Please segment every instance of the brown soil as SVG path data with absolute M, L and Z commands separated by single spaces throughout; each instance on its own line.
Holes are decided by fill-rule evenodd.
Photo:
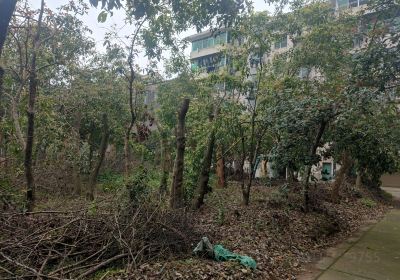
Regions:
M 330 201 L 330 190 L 328 184 L 321 184 L 313 188 L 312 205 L 312 213 L 303 213 L 301 206 L 301 199 L 299 187 L 294 187 L 287 191 L 287 196 L 278 191 L 278 187 L 255 186 L 252 190 L 251 204 L 247 207 L 241 205 L 241 191 L 237 185 L 230 185 L 227 189 L 217 190 L 208 197 L 206 204 L 194 217 L 195 228 L 203 236 L 207 236 L 213 244 L 221 244 L 226 248 L 236 253 L 250 256 L 257 261 L 257 269 L 253 271 L 234 262 L 218 262 L 189 255 L 171 260 L 147 263 L 142 264 L 132 272 L 117 273 L 113 275 L 109 274 L 104 278 L 113 279 L 295 279 L 305 266 L 309 262 L 326 248 L 331 246 L 344 239 L 369 220 L 381 218 L 387 209 L 383 202 L 366 192 L 356 191 L 350 183 L 342 192 L 341 203 L 335 204 Z

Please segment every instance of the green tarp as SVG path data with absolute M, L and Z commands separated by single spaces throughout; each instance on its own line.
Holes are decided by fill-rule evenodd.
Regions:
M 237 254 L 230 251 L 226 249 L 221 245 L 217 245 L 213 246 L 210 242 L 207 237 L 203 237 L 201 241 L 199 242 L 193 252 L 198 255 L 200 254 L 205 255 L 218 261 L 239 261 L 243 265 L 250 268 L 255 269 L 256 267 L 256 263 L 254 259 L 250 257 Z

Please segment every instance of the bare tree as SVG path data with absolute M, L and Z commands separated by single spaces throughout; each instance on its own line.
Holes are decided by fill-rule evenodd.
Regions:
M 339 201 L 340 191 L 342 185 L 346 178 L 346 176 L 350 170 L 352 165 L 352 161 L 350 156 L 348 152 L 344 151 L 341 156 L 341 167 L 338 172 L 334 182 L 333 184 L 332 193 L 332 200 L 336 202 L 338 202 Z
M 200 208 L 204 202 L 204 198 L 207 193 L 210 192 L 210 188 L 208 184 L 210 175 L 210 172 L 213 154 L 215 143 L 215 136 L 216 132 L 214 127 L 213 127 L 208 138 L 207 146 L 204 154 L 201 171 L 200 172 L 198 186 L 198 195 L 194 205 L 195 208 Z M 212 114 L 210 117 L 210 123 L 213 124 L 213 120 L 214 116 Z
M 170 206 L 175 209 L 180 208 L 184 206 L 184 196 L 183 183 L 184 161 L 184 156 L 186 143 L 185 134 L 185 119 L 189 108 L 190 100 L 186 98 L 184 99 L 180 110 L 178 114 L 178 123 L 176 131 L 176 135 L 177 147 L 176 156 L 174 166 L 172 184 L 171 191 Z
M 8 27 L 17 2 L 16 0 L 0 0 L 0 59 L 1 59 L 3 47 L 6 39 Z M 4 70 L 0 61 L 0 103 L 2 98 L 3 88 Z M 0 107 L 0 118 L 1 120 L 3 114 Z M 1 135 L 0 138 L 1 140 Z
M 309 211 L 309 182 L 311 174 L 312 164 L 311 162 L 306 165 L 304 175 L 303 181 L 302 185 L 303 185 L 304 207 L 304 211 L 307 212 Z M 320 144 L 321 139 L 324 133 L 328 123 L 326 123 L 328 122 L 323 120 L 320 124 L 318 129 L 317 134 L 316 134 L 308 155 L 310 159 L 314 158 L 315 154 L 316 156 L 317 149 Z
M 105 155 L 108 143 L 109 136 L 110 134 L 109 130 L 107 114 L 103 114 L 103 133 L 99 150 L 99 156 L 95 166 L 93 170 L 90 175 L 89 182 L 89 187 L 88 191 L 89 191 L 87 195 L 88 199 L 92 200 L 94 199 L 94 195 L 97 178 L 101 167 L 104 160 Z
M 27 210 L 32 211 L 34 206 L 35 200 L 35 187 L 33 174 L 32 167 L 32 156 L 34 137 L 34 130 L 35 110 L 35 106 L 37 91 L 37 86 L 38 82 L 36 68 L 37 53 L 40 46 L 40 37 L 41 33 L 42 21 L 44 9 L 44 0 L 41 1 L 41 6 L 38 20 L 36 33 L 33 40 L 33 46 L 31 60 L 31 66 L 29 78 L 29 95 L 27 115 L 28 117 L 28 125 L 26 141 L 25 158 L 24 163 L 26 179 L 27 187 L 26 195 L 27 203 Z
M 161 142 L 160 140 L 161 148 L 161 161 L 162 175 L 160 185 L 160 193 L 163 194 L 167 193 L 167 188 L 169 173 L 169 160 L 170 158 L 168 154 L 168 140 L 165 134 L 164 136 L 162 130 L 161 132 Z
M 217 157 L 216 172 L 218 180 L 217 183 L 217 187 L 219 188 L 223 188 L 226 186 L 225 167 L 225 161 L 223 145 L 221 143 L 217 148 Z
M 17 0 L 0 0 L 0 55 L 1 57 L 3 47 L 6 39 L 7 32 L 8 26 L 15 8 Z
M 139 34 L 143 25 L 146 22 L 147 18 L 146 16 L 143 20 L 138 23 L 136 30 L 133 35 L 128 51 L 129 52 L 128 57 L 129 74 L 126 76 L 128 83 L 129 99 L 130 117 L 130 121 L 125 133 L 124 144 L 124 161 L 125 175 L 126 179 L 129 175 L 130 169 L 130 143 L 129 143 L 132 131 L 133 128 L 137 120 L 138 100 L 138 96 L 139 92 L 135 88 L 134 84 L 137 79 L 137 74 L 135 70 L 134 62 L 135 52 L 135 48 Z

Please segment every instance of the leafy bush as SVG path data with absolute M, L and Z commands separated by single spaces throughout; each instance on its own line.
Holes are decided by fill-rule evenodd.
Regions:
M 122 174 L 115 173 L 111 171 L 107 171 L 101 174 L 100 174 L 98 178 L 98 182 L 99 182 L 103 191 L 108 192 L 114 192 L 120 190 L 124 185 L 124 179 Z
M 160 186 L 161 178 L 162 175 L 160 170 L 154 169 L 147 169 L 147 180 L 148 178 L 147 184 L 150 189 L 154 190 L 158 190 L 159 186 Z
M 225 223 L 225 221 L 226 215 L 225 217 L 226 210 L 225 206 L 223 202 L 223 200 L 218 194 L 217 197 L 217 202 L 216 200 L 217 206 L 217 214 L 215 218 L 218 225 L 221 226 Z
M 149 183 L 149 176 L 148 171 L 145 167 L 141 166 L 139 166 L 135 171 L 135 173 L 129 177 L 126 183 L 126 187 L 129 193 L 129 197 L 131 202 L 135 204 L 139 203 L 139 202 L 148 192 L 150 188 Z
M 375 207 L 377 204 L 376 202 L 369 198 L 363 198 L 359 200 L 361 201 L 360 202 L 365 206 L 371 208 Z
M 223 206 L 219 206 L 221 207 L 218 207 L 218 211 L 216 219 L 217 219 L 217 224 L 221 226 L 224 224 L 225 220 L 225 208 Z
M 23 209 L 25 206 L 25 202 L 24 198 L 23 193 L 19 192 L 16 188 L 14 188 L 10 180 L 6 178 L 0 178 L 0 209 L 4 209 L 13 208 Z

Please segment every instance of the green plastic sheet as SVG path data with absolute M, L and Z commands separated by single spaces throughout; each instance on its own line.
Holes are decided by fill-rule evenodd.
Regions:
M 213 246 L 207 237 L 203 237 L 196 247 L 193 252 L 198 255 L 204 255 L 208 257 L 212 258 L 217 261 L 239 261 L 243 265 L 250 268 L 255 269 L 256 267 L 256 263 L 254 259 L 250 257 L 237 254 L 230 251 L 225 248 L 221 245 L 217 245 Z
M 250 268 L 255 269 L 256 267 L 256 263 L 254 259 L 250 257 L 236 254 L 226 249 L 221 245 L 215 245 L 214 248 L 214 259 L 217 261 L 238 261 L 243 265 Z

